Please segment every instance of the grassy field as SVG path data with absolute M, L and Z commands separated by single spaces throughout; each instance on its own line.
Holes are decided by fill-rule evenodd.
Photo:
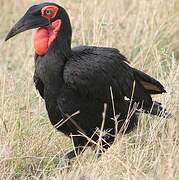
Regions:
M 103 180 L 107 179 L 156 180 L 168 180 L 179 179 L 179 0 L 92 0 L 88 1 L 82 0 L 60 0 L 54 1 L 65 7 L 70 15 L 73 28 L 73 46 L 84 44 L 116 47 L 127 57 L 133 66 L 148 73 L 162 82 L 168 93 L 159 96 L 155 96 L 155 99 L 161 101 L 166 108 L 173 114 L 172 118 L 167 119 L 141 114 L 138 128 L 133 132 L 127 135 L 117 137 L 116 143 L 98 160 L 95 159 L 94 153 L 89 149 L 81 156 L 75 159 L 70 171 L 60 172 L 57 166 L 58 158 L 67 149 L 72 147 L 70 139 L 55 130 L 49 122 L 43 101 L 34 87 L 32 78 L 34 70 L 34 65 L 33 58 L 34 54 L 32 44 L 33 32 L 29 31 L 18 36 L 6 43 L 2 41 L 11 27 L 24 13 L 29 6 L 43 1 L 29 0 L 0 0 L 1 13 L 0 20 L 1 24 L 0 29 L 0 179 L 49 179 L 53 180 L 58 179 L 92 180 L 96 179 Z

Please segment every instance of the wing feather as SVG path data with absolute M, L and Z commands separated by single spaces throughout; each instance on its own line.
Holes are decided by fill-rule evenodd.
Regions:
M 73 55 L 69 61 L 66 64 L 64 68 L 64 80 L 68 87 L 72 88 L 78 92 L 81 96 L 92 97 L 96 99 L 99 99 L 103 101 L 108 101 L 111 99 L 110 94 L 110 87 L 112 87 L 114 97 L 117 99 L 123 98 L 126 96 L 130 99 L 133 91 L 133 85 L 135 84 L 134 92 L 133 96 L 133 100 L 137 102 L 142 102 L 145 104 L 150 106 L 152 103 L 152 99 L 149 92 L 145 89 L 151 90 L 148 88 L 148 84 L 142 82 L 152 83 L 150 81 L 146 81 L 147 78 L 139 78 L 140 73 L 135 73 L 135 69 L 134 69 L 128 65 L 127 60 L 117 49 L 109 48 L 95 47 L 85 46 L 81 46 L 73 49 Z M 138 75 L 136 79 L 136 74 Z

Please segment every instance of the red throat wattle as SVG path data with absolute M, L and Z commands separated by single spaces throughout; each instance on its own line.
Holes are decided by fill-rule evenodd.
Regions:
M 46 54 L 47 53 L 50 46 L 53 42 L 57 36 L 60 30 L 61 24 L 61 20 L 59 19 L 55 21 L 50 25 L 46 27 L 42 27 L 38 28 L 35 34 L 34 43 L 35 52 L 39 55 L 42 56 Z

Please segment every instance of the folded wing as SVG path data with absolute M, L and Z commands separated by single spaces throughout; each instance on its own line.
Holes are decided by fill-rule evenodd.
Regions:
M 66 84 L 69 88 L 72 88 L 80 94 L 80 96 L 89 97 L 106 102 L 111 101 L 110 88 L 111 87 L 116 101 L 121 98 L 123 98 L 126 96 L 130 99 L 132 98 L 134 102 L 138 102 L 143 104 L 144 106 L 149 107 L 153 104 L 151 94 L 157 94 L 165 92 L 164 87 L 158 81 L 146 74 L 129 66 L 125 57 L 119 53 L 118 49 L 108 48 L 104 48 L 84 46 L 81 46 L 73 49 L 73 55 L 70 60 L 66 64 L 64 70 L 64 80 Z

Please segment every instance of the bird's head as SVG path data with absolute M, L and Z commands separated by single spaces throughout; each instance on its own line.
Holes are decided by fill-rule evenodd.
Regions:
M 5 40 L 6 41 L 16 35 L 27 30 L 38 28 L 35 34 L 34 42 L 34 46 L 35 50 L 38 55 L 45 55 L 47 52 L 52 43 L 57 39 L 58 35 L 63 39 L 65 39 L 69 45 L 70 47 L 71 41 L 71 26 L 69 18 L 67 13 L 65 9 L 54 3 L 43 3 L 41 4 L 35 5 L 29 8 L 25 14 L 12 28 L 8 34 Z

